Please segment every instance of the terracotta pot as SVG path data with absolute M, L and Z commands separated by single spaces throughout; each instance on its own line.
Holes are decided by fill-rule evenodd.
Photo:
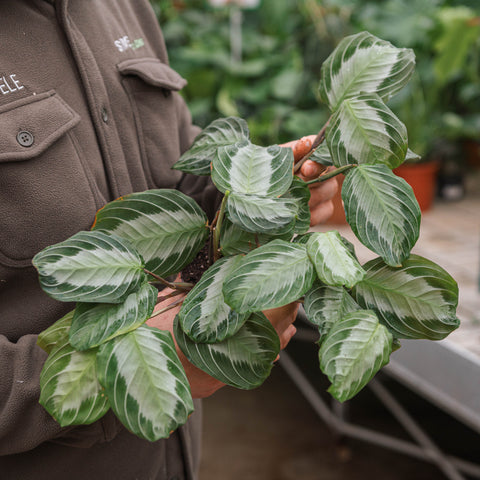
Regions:
M 436 191 L 436 182 L 439 165 L 437 161 L 428 161 L 430 162 L 410 163 L 405 163 L 393 170 L 396 175 L 406 180 L 413 190 L 422 212 L 429 210 L 432 206 Z

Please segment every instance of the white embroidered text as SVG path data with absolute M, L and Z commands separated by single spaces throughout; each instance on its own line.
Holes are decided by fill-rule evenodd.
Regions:
M 16 78 L 16 74 L 11 74 L 7 76 L 0 76 L 0 94 L 5 95 L 15 92 L 24 88 Z
M 129 49 L 135 50 L 143 46 L 144 46 L 144 42 L 143 38 L 139 38 L 132 41 L 130 40 L 128 36 L 123 36 L 115 41 L 114 43 L 120 52 L 124 52 L 128 50 Z

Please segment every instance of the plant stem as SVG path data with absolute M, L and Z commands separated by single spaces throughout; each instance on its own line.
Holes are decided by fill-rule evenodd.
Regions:
M 158 296 L 157 299 L 156 304 L 158 304 L 170 298 L 180 295 L 184 293 L 184 291 L 179 290 L 175 290 L 169 294 L 161 296 Z
M 184 297 L 181 298 L 173 302 L 166 307 L 163 308 L 153 313 L 150 317 L 151 318 L 155 317 L 170 310 L 183 303 L 184 299 Z
M 350 164 L 338 168 L 313 180 L 306 182 L 307 186 L 315 183 L 323 182 L 340 174 L 342 174 L 353 168 L 357 166 L 356 164 Z
M 330 117 L 322 128 L 319 132 L 314 140 L 310 149 L 305 156 L 296 163 L 294 167 L 294 173 L 297 173 L 305 162 L 324 141 L 325 137 L 326 130 L 329 124 L 331 117 Z
M 213 244 L 214 262 L 219 259 L 220 251 L 219 252 L 220 238 L 221 230 L 225 213 L 226 207 L 227 202 L 230 191 L 227 190 L 222 200 L 222 201 L 214 232 L 213 237 Z
M 156 279 L 157 281 L 166 286 L 175 290 L 185 291 L 189 291 L 194 285 L 190 283 L 176 282 L 177 283 L 170 282 L 157 275 L 152 272 L 151 272 L 144 268 L 144 272 L 149 275 Z

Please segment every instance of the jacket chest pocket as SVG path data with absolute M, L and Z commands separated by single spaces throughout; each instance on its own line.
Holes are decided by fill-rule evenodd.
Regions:
M 0 140 L 0 263 L 14 267 L 30 267 L 31 258 L 44 247 L 58 242 L 91 225 L 100 200 L 93 192 L 92 180 L 83 166 L 72 130 L 80 120 L 79 116 L 53 91 L 28 97 L 4 106 L 0 110 L 1 135 Z
M 182 176 L 180 172 L 170 168 L 178 159 L 186 145 L 182 145 L 182 100 L 177 94 L 187 83 L 179 74 L 156 58 L 128 59 L 116 65 L 122 76 L 122 82 L 130 100 L 135 119 L 144 170 L 149 178 L 149 188 L 174 188 Z

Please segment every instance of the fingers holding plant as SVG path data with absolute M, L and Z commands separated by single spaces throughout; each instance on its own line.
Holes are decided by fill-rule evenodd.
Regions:
M 299 304 L 295 302 L 284 306 L 273 309 L 267 310 L 263 312 L 275 329 L 280 339 L 280 346 L 282 350 L 286 347 L 296 332 L 296 328 L 293 324 L 296 318 L 298 312 Z
M 305 158 L 312 152 L 319 137 L 318 135 L 310 135 L 283 145 L 292 149 L 296 166 L 296 174 L 303 180 L 307 182 L 315 180 L 321 175 L 334 170 L 334 168 L 325 166 Z M 336 178 L 330 178 L 328 181 L 313 183 L 310 186 L 311 197 L 309 203 L 311 218 L 311 226 L 313 226 L 327 221 L 333 213 L 334 207 L 332 200 L 338 189 L 338 183 Z

